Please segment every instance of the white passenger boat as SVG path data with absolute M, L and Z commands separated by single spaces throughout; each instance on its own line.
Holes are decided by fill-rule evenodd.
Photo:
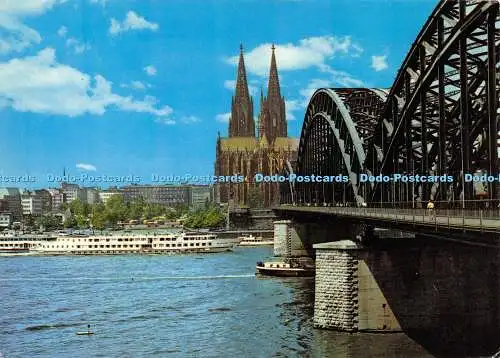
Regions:
M 255 237 L 251 234 L 247 236 L 241 236 L 237 239 L 239 239 L 239 246 L 265 246 L 274 245 L 274 240 L 272 239 L 265 239 L 261 237 Z
M 26 255 L 30 254 L 30 250 L 37 246 L 41 242 L 51 238 L 51 236 L 35 234 L 31 235 L 27 234 L 2 234 L 0 237 L 0 256 L 21 255 Z
M 156 233 L 152 234 L 131 234 L 99 235 L 59 236 L 51 239 L 38 242 L 37 245 L 30 249 L 30 252 L 38 254 L 57 255 L 105 255 L 128 254 L 168 254 L 191 253 L 211 253 L 229 251 L 233 250 L 234 244 L 218 239 L 215 234 L 195 233 Z

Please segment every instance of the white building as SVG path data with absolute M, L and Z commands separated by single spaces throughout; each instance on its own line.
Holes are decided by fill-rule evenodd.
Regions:
M 21 202 L 23 213 L 23 215 L 41 215 L 42 213 L 42 199 L 38 196 L 31 194 L 24 194 L 21 198 Z
M 0 213 L 0 228 L 8 228 L 11 226 L 12 222 L 12 215 L 9 213 Z
M 92 204 L 96 204 L 100 202 L 101 202 L 99 191 L 95 188 L 82 188 L 83 191 L 84 189 L 85 195 L 85 202 L 92 205 Z
M 58 189 L 47 189 L 49 192 L 51 196 L 51 209 L 54 211 L 58 210 L 65 201 L 64 200 L 64 196 L 63 192 Z
M 64 196 L 64 202 L 66 203 L 70 203 L 75 200 L 79 198 L 82 202 L 86 202 L 87 199 L 85 190 L 82 190 L 77 184 L 61 183 L 61 191 L 63 192 Z

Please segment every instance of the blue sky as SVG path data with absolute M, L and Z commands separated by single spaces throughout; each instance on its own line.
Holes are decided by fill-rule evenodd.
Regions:
M 0 0 L 0 175 L 35 175 L 39 180 L 35 187 L 46 186 L 46 173 L 61 174 L 64 167 L 71 174 L 86 172 L 93 175 L 140 175 L 148 183 L 152 173 L 205 175 L 213 173 L 217 132 L 227 135 L 227 120 L 236 72 L 235 62 L 240 42 L 244 45 L 248 76 L 258 115 L 259 89 L 266 86 L 271 44 L 275 42 L 277 62 L 287 106 L 289 136 L 299 136 L 305 108 L 312 92 L 319 87 L 390 87 L 399 67 L 417 34 L 437 3 L 433 0 L 359 0 Z

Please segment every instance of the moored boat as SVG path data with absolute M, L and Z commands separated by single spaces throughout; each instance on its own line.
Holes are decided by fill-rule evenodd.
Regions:
M 97 235 L 59 236 L 51 239 L 40 241 L 29 251 L 36 254 L 55 255 L 108 255 L 131 254 L 171 254 L 194 253 L 211 253 L 229 251 L 233 249 L 234 245 L 217 238 L 215 234 L 195 233 L 183 233 L 126 234 L 116 235 Z
M 26 255 L 30 254 L 31 249 L 35 247 L 40 242 L 49 238 L 51 236 L 35 234 L 31 235 L 27 234 L 2 234 L 0 237 L 0 256 L 21 255 Z
M 270 246 L 274 245 L 274 240 L 272 239 L 264 239 L 262 236 L 256 237 L 251 234 L 247 236 L 242 236 L 238 237 L 239 242 L 238 246 Z
M 272 276 L 291 277 L 300 277 L 315 276 L 315 269 L 312 267 L 302 267 L 294 265 L 284 262 L 257 262 L 256 266 L 257 274 Z

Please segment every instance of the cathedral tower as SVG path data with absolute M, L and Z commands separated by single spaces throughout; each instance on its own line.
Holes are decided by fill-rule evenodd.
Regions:
M 255 126 L 253 116 L 253 101 L 249 94 L 247 79 L 243 55 L 243 46 L 240 44 L 240 54 L 237 75 L 235 94 L 232 99 L 231 116 L 229 122 L 229 137 L 255 137 Z
M 272 48 L 271 63 L 268 86 L 268 93 L 266 98 L 261 95 L 261 101 L 259 121 L 259 135 L 261 138 L 265 137 L 269 143 L 273 143 L 274 139 L 278 137 L 287 137 L 287 126 L 285 114 L 285 101 L 280 92 L 280 87 L 275 54 L 275 48 L 273 44 Z

